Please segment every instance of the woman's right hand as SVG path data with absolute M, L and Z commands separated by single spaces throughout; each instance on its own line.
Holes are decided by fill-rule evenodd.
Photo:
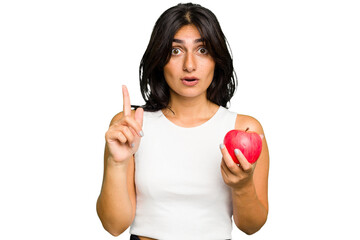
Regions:
M 107 147 L 109 151 L 109 156 L 107 160 L 115 164 L 120 164 L 125 162 L 131 158 L 133 154 L 137 151 L 140 143 L 140 139 L 143 135 L 142 128 L 143 116 L 143 112 L 144 112 L 142 108 L 137 108 L 134 117 L 131 114 L 131 109 L 129 93 L 125 85 L 122 86 L 123 102 L 123 110 L 122 115 L 120 119 L 112 123 L 109 128 L 105 135 L 105 138 L 107 143 Z

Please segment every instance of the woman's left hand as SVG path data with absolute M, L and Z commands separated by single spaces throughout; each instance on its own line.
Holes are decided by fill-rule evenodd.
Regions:
M 235 150 L 235 154 L 237 158 L 240 163 L 239 165 L 234 162 L 227 149 L 224 144 L 220 144 L 220 149 L 223 157 L 221 163 L 221 173 L 225 183 L 229 186 L 234 189 L 239 189 L 252 182 L 253 174 L 254 170 L 256 166 L 256 162 L 253 164 L 249 163 L 243 154 L 239 149 L 239 151 Z

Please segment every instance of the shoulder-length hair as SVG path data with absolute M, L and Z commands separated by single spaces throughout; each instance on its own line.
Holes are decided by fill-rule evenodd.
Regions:
M 210 54 L 215 62 L 215 67 L 213 80 L 207 90 L 207 99 L 216 104 L 226 108 L 236 89 L 237 85 L 237 79 L 236 74 L 233 68 L 233 63 L 231 55 L 228 49 L 228 44 L 215 15 L 209 10 L 197 4 L 188 3 L 186 4 L 179 4 L 166 10 L 159 18 L 154 27 L 149 43 L 140 63 L 139 74 L 141 92 L 146 104 L 142 106 L 145 111 L 156 111 L 167 107 L 169 102 L 170 96 L 169 87 L 164 78 L 164 67 L 170 59 L 173 39 L 177 31 L 182 27 L 189 24 L 193 24 L 198 30 Z

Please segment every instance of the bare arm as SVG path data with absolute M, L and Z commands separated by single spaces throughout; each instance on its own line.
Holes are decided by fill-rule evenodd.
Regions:
M 140 107 L 135 111 L 131 111 L 129 94 L 125 86 L 123 87 L 124 105 L 124 111 L 116 115 L 111 122 L 109 129 L 105 135 L 106 141 L 104 160 L 104 175 L 102 188 L 97 203 L 97 213 L 105 229 L 112 235 L 117 236 L 126 230 L 131 224 L 135 215 L 136 202 L 134 176 L 134 154 L 137 150 L 139 146 L 142 133 L 142 119 L 143 111 Z
M 223 156 L 223 160 L 221 165 L 224 181 L 232 188 L 233 210 L 233 216 L 235 224 L 239 229 L 248 234 L 252 234 L 258 231 L 266 222 L 268 213 L 268 184 L 269 156 L 268 149 L 265 137 L 263 137 L 262 151 L 259 158 L 256 163 L 252 165 L 249 163 L 241 152 L 236 155 L 240 163 L 240 167 L 233 162 L 226 148 L 221 149 Z M 245 130 L 247 127 L 251 131 L 264 135 L 263 129 L 257 120 L 248 116 L 239 116 L 237 120 L 236 129 Z
M 134 162 L 133 157 L 118 165 L 112 163 L 112 161 L 109 157 L 108 150 L 105 150 L 104 165 L 104 172 L 103 183 L 100 195 L 97 202 L 97 213 L 105 229 L 112 235 L 117 236 L 126 230 L 131 224 L 134 218 L 136 205 L 135 198 L 134 171 Z

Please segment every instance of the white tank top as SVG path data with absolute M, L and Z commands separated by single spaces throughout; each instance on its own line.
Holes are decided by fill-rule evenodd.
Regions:
M 211 119 L 199 126 L 190 128 L 177 126 L 164 116 L 161 110 L 154 112 L 144 112 L 143 126 L 144 136 L 141 140 L 139 148 L 135 155 L 136 212 L 135 218 L 130 229 L 131 234 L 158 239 L 172 240 L 231 239 L 232 223 L 232 203 L 230 187 L 225 184 L 222 177 L 220 164 L 222 157 L 219 146 L 228 130 L 234 129 L 237 114 L 221 106 Z

